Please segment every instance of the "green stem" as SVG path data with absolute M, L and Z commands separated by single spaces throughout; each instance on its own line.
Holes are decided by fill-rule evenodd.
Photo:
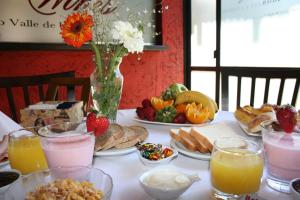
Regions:
M 117 63 L 120 61 L 116 59 L 120 59 L 120 58 L 122 55 L 123 46 L 120 45 L 116 50 L 115 54 L 114 55 L 111 59 L 109 63 L 109 74 L 110 80 L 112 80 L 114 71 L 115 69 L 116 63 Z
M 92 41 L 91 40 L 90 44 L 95 55 L 95 61 L 97 70 L 99 74 L 99 79 L 101 80 L 103 78 L 102 75 L 102 66 L 101 55 L 99 50 L 96 44 Z

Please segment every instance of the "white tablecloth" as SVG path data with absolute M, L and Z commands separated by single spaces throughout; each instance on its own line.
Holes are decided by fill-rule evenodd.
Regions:
M 139 183 L 139 178 L 143 173 L 151 168 L 146 166 L 141 163 L 136 152 L 127 155 L 106 157 L 95 157 L 94 166 L 103 170 L 112 176 L 114 184 L 113 192 L 110 200 L 148 200 L 153 199 L 145 193 Z M 209 175 L 209 162 L 191 158 L 180 154 L 177 158 L 170 163 L 181 171 L 190 174 L 199 174 L 201 181 L 195 183 L 178 199 L 183 200 L 205 200 L 210 199 L 211 187 Z M 122 125 L 129 125 L 138 124 L 147 128 L 150 134 L 146 141 L 154 143 L 160 143 L 166 145 L 170 145 L 170 139 L 169 132 L 170 128 L 179 128 L 177 127 L 158 125 L 153 125 L 144 123 L 140 123 L 133 120 L 135 114 L 135 110 L 120 110 L 118 113 L 117 122 Z M 274 191 L 266 185 L 265 181 L 263 181 L 258 196 L 267 200 L 288 200 L 293 198 L 289 195 L 288 195 Z M 222 112 L 221 110 L 218 114 L 214 123 L 225 121 L 238 133 L 242 136 L 247 137 L 247 136 L 238 125 L 234 118 L 232 113 L 228 112 Z M 252 136 L 251 138 L 260 142 L 261 139 Z
M 100 156 L 94 157 L 94 161 L 93 166 L 97 168 L 101 169 L 112 176 L 114 185 L 111 200 L 153 200 L 150 196 L 145 193 L 139 183 L 139 177 L 145 172 L 151 168 L 142 164 L 138 157 L 137 151 L 126 155 L 116 156 Z M 179 154 L 177 158 L 169 164 L 172 165 L 181 171 L 190 174 L 199 174 L 201 181 L 194 183 L 178 200 L 206 200 L 210 199 L 211 187 L 209 173 L 209 162 L 192 158 Z M 169 146 L 170 142 L 169 130 L 176 127 L 161 125 L 155 125 L 143 123 L 140 123 L 134 120 L 135 110 L 131 109 L 132 110 L 119 110 L 117 118 L 117 123 L 124 125 L 131 125 L 138 124 L 147 128 L 150 134 L 146 141 L 147 142 L 158 143 Z M 292 200 L 291 196 L 286 194 L 280 193 L 273 190 L 267 186 L 264 180 L 263 180 L 260 191 L 259 190 L 258 195 L 261 199 L 270 200 Z M 244 137 L 248 137 L 240 128 L 234 118 L 232 113 L 220 111 L 213 123 L 224 122 L 229 124 L 235 132 Z M 13 124 L 11 125 L 14 126 L 10 128 L 5 125 L 5 130 L 18 128 Z M 261 142 L 261 139 L 254 137 L 249 137 L 252 139 Z M 7 168 L 10 166 L 6 166 L 3 168 Z

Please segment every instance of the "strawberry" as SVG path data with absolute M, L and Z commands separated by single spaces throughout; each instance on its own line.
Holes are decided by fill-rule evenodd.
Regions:
M 96 127 L 95 123 L 96 119 L 96 114 L 94 112 L 90 112 L 87 116 L 86 123 L 88 133 L 89 132 L 95 131 L 94 130 L 95 125 Z
M 88 114 L 86 122 L 88 132 L 92 132 L 93 131 L 95 136 L 99 136 L 105 133 L 106 131 L 109 127 L 109 121 L 106 117 L 97 115 L 93 112 L 92 112 Z
M 143 100 L 142 103 L 143 108 L 151 107 L 152 105 L 151 106 L 151 101 L 150 100 L 146 98 L 146 99 Z
M 294 107 L 288 104 L 287 105 L 283 105 L 277 108 L 276 111 L 276 117 L 279 124 L 283 130 L 287 133 L 291 133 L 294 129 L 297 122 L 297 113 Z

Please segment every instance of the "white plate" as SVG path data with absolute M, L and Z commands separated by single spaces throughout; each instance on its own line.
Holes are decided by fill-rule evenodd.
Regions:
M 129 154 L 137 150 L 138 149 L 134 146 L 132 147 L 127 148 L 119 149 L 114 148 L 106 150 L 102 150 L 95 152 L 94 151 L 94 156 L 116 156 Z
M 8 164 L 9 164 L 9 160 L 5 160 L 7 161 L 0 162 L 0 167 L 2 167 Z
M 210 121 L 205 123 L 199 124 L 195 124 L 187 123 L 183 124 L 175 123 L 167 123 L 163 122 L 151 121 L 139 119 L 138 117 L 134 117 L 133 120 L 143 123 L 145 123 L 157 125 L 175 126 L 180 127 L 184 127 L 199 126 L 204 126 L 210 123 L 212 122 Z
M 237 120 L 238 123 L 242 130 L 249 136 L 262 137 L 261 131 L 256 133 L 253 133 L 248 131 L 248 127 Z
M 170 145 L 171 147 L 175 149 L 180 153 L 188 156 L 194 158 L 202 160 L 210 160 L 211 154 L 209 153 L 205 154 L 198 152 L 194 152 L 187 149 L 180 143 L 172 139 L 171 138 Z

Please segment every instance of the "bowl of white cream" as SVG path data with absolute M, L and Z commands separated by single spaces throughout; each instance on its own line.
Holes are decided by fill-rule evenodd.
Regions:
M 150 170 L 141 175 L 139 179 L 141 185 L 147 194 L 156 199 L 165 200 L 169 200 L 178 198 L 182 194 L 195 182 L 200 180 L 199 175 L 189 175 L 182 172 L 172 167 L 167 166 L 165 167 L 157 167 Z

